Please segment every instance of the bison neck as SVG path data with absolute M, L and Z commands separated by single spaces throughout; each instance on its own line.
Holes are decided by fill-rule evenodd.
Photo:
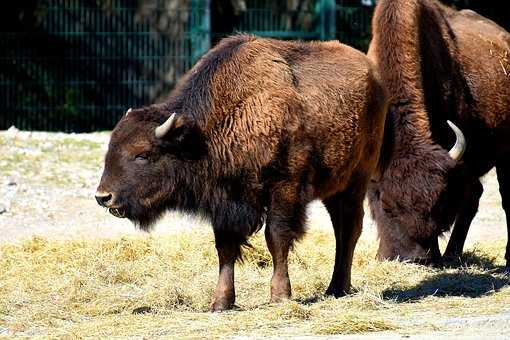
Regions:
M 374 38 L 370 47 L 369 55 L 377 64 L 392 97 L 390 108 L 395 115 L 398 128 L 396 132 L 397 152 L 399 145 L 415 141 L 421 143 L 446 145 L 452 140 L 443 140 L 437 132 L 446 130 L 446 120 L 451 119 L 461 108 L 458 103 L 462 102 L 459 98 L 465 98 L 466 86 L 457 63 L 457 52 L 453 32 L 447 20 L 452 11 L 434 0 L 380 0 L 373 19 Z

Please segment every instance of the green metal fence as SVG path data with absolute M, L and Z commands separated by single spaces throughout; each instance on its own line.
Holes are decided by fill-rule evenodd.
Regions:
M 277 2 L 269 0 L 248 0 L 246 9 L 240 13 L 237 23 L 233 28 L 233 31 L 242 32 L 248 32 L 259 36 L 283 39 L 323 40 L 335 38 L 335 24 L 334 20 L 335 8 L 335 0 L 308 0 L 295 1 L 288 7 L 288 2 L 278 5 Z M 231 32 L 212 32 L 216 35 L 228 34 Z
M 5 15 L 21 18 L 4 25 L 0 38 L 0 130 L 15 124 L 20 129 L 72 131 L 77 132 L 110 129 L 127 108 L 143 106 L 164 99 L 176 82 L 218 38 L 236 31 L 284 39 L 338 39 L 362 49 L 368 45 L 371 8 L 338 4 L 333 0 L 300 0 L 292 1 L 242 0 L 245 7 L 237 10 L 232 25 L 221 31 L 212 31 L 211 20 L 224 20 L 221 16 L 211 16 L 211 7 L 226 2 L 205 0 L 95 0 L 34 0 L 32 8 L 18 8 Z
M 190 1 L 187 6 L 168 8 L 165 1 L 154 1 L 145 7 L 125 1 L 95 1 L 54 0 L 40 2 L 32 12 L 35 17 L 25 25 L 25 31 L 0 33 L 0 129 L 15 125 L 22 129 L 75 131 L 91 131 L 111 128 L 127 108 L 145 105 L 160 99 L 166 95 L 178 79 L 209 47 L 209 7 L 206 1 Z M 26 14 L 26 9 L 19 9 L 17 13 Z

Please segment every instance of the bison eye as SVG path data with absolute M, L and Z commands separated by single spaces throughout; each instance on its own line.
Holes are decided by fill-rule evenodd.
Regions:
M 145 164 L 149 162 L 149 154 L 145 152 L 145 153 L 138 154 L 135 158 L 135 162 L 141 164 Z

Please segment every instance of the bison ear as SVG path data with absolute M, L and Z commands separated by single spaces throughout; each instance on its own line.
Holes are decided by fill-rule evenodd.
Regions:
M 179 113 L 173 113 L 168 119 L 155 129 L 155 136 L 161 142 L 161 146 L 169 152 L 182 158 L 189 159 L 195 159 L 199 158 L 204 154 L 206 147 L 204 136 L 201 130 L 198 126 L 193 118 L 187 114 Z

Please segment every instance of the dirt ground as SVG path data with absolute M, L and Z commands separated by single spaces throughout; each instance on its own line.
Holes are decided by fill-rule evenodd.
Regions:
M 67 134 L 22 132 L 13 129 L 0 132 L 0 243 L 11 243 L 31 238 L 36 235 L 52 239 L 110 238 L 141 233 L 135 229 L 129 221 L 115 218 L 99 207 L 94 199 L 94 194 L 102 169 L 102 159 L 106 150 L 109 136 L 105 133 L 71 135 Z M 506 240 L 505 216 L 502 208 L 495 171 L 491 172 L 483 178 L 484 192 L 478 213 L 471 227 L 467 242 L 468 247 L 480 241 L 495 240 Z M 487 317 L 457 318 L 444 318 L 444 325 L 449 331 L 412 337 L 421 338 L 429 338 L 437 336 L 460 337 L 476 334 L 473 338 L 488 337 L 497 337 L 504 338 L 510 329 L 510 308 L 507 313 Z M 189 229 L 211 228 L 207 222 L 178 213 L 169 214 L 158 223 L 152 233 L 156 235 L 166 235 Z M 329 218 L 322 204 L 315 202 L 308 209 L 308 224 L 310 233 L 319 228 L 332 228 Z M 377 242 L 377 238 L 374 223 L 367 212 L 365 218 L 362 239 Z M 378 339 L 402 337 L 398 334 L 388 333 L 366 334 L 362 337 Z M 465 330 L 465 324 L 470 325 L 468 334 Z M 360 338 L 359 334 L 351 338 Z

